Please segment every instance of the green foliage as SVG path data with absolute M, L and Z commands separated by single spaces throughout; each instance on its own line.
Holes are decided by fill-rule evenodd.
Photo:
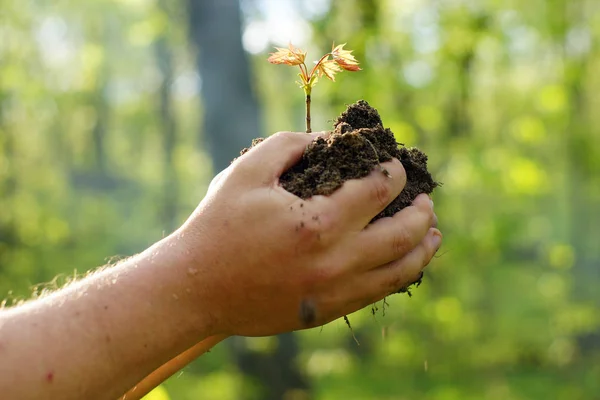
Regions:
M 315 398 L 459 400 L 589 399 L 600 393 L 599 296 L 600 158 L 600 100 L 599 3 L 580 0 L 506 2 L 349 0 L 329 3 L 324 13 L 312 13 L 306 20 L 312 31 L 309 50 L 326 50 L 332 41 L 350 42 L 363 69 L 359 74 L 339 75 L 339 85 L 325 85 L 313 95 L 313 130 L 324 130 L 345 105 L 362 98 L 378 108 L 385 124 L 407 145 L 417 145 L 430 156 L 431 170 L 444 185 L 433 195 L 445 243 L 413 296 L 391 296 L 385 315 L 364 310 L 349 317 L 361 345 L 357 346 L 342 319 L 320 329 L 298 333 L 302 345 L 298 361 L 313 384 Z M 203 195 L 211 175 L 208 155 L 196 147 L 200 103 L 193 87 L 197 78 L 187 40 L 183 4 L 145 1 L 52 2 L 52 6 L 7 0 L 0 16 L 0 255 L 0 298 L 28 298 L 34 285 L 101 265 L 112 255 L 128 255 L 143 249 L 171 228 L 164 202 L 173 202 L 179 224 Z M 259 398 L 231 362 L 228 348 L 222 345 L 174 378 L 150 398 Z M 252 60 L 267 132 L 303 129 L 303 99 L 295 94 L 293 71 L 265 64 L 268 46 Z M 170 176 L 165 161 L 159 98 L 164 77 L 156 47 L 161 40 L 171 51 L 174 76 L 169 85 L 177 128 L 173 165 L 178 188 L 174 200 L 163 197 Z M 265 352 L 278 343 L 248 341 L 247 348 Z M 260 9 L 247 14 L 247 24 L 264 17 Z

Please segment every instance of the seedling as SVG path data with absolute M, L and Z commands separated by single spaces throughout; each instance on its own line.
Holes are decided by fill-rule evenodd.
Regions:
M 346 130 L 336 132 L 337 128 L 342 124 L 371 147 L 375 156 L 372 160 L 364 156 L 365 150 L 360 140 L 347 141 L 336 140 L 316 142 L 305 150 L 307 154 L 316 154 L 322 152 L 333 157 L 315 157 L 317 166 L 347 171 L 343 174 L 307 174 L 305 170 L 292 168 L 282 174 L 280 180 L 282 187 L 292 194 L 304 199 L 317 195 L 330 195 L 347 180 L 364 178 L 366 172 L 378 165 L 386 175 L 390 175 L 380 164 L 380 154 L 386 155 L 384 161 L 388 161 L 393 157 L 401 161 L 407 168 L 406 185 L 401 194 L 384 210 L 371 221 L 391 216 L 412 203 L 418 194 L 424 192 L 430 194 L 438 185 L 427 170 L 427 156 L 416 148 L 408 149 L 403 146 L 399 148 L 390 129 L 385 129 L 377 110 L 369 106 L 367 102 L 362 100 L 352 105 L 337 118 L 336 127 L 330 135 L 337 136 L 346 134 Z M 351 51 L 343 49 L 344 44 L 332 47 L 332 51 L 322 56 L 309 71 L 305 63 L 306 52 L 291 45 L 286 49 L 278 48 L 268 59 L 270 63 L 298 66 L 300 70 L 298 83 L 306 94 L 306 131 L 311 132 L 310 106 L 312 89 L 320 77 L 324 76 L 335 82 L 335 74 L 343 70 L 352 71 L 361 70 Z M 119 399 L 121 400 L 138 400 L 162 382 L 219 342 L 224 338 L 215 336 L 206 339 L 164 364 L 145 378 Z M 314 310 L 303 310 L 303 317 L 312 322 Z M 353 127 L 350 123 L 360 115 L 361 126 Z M 388 305 L 384 297 L 383 302 L 383 316 Z M 353 330 L 348 317 L 344 316 L 345 323 Z M 409 292 L 407 287 L 403 287 L 398 292 Z M 376 304 L 371 311 L 374 315 L 377 310 Z M 374 136 L 380 139 L 371 141 Z M 420 278 L 415 284 L 420 283 Z
M 290 43 L 288 48 L 276 48 L 277 51 L 271 54 L 267 61 L 273 64 L 285 64 L 291 66 L 298 66 L 300 70 L 298 85 L 304 90 L 306 107 L 306 132 L 311 133 L 311 93 L 319 78 L 323 76 L 335 82 L 335 74 L 343 70 L 352 71 L 360 71 L 361 69 L 351 50 L 344 50 L 345 43 L 337 46 L 332 45 L 332 51 L 322 56 L 309 71 L 305 63 L 306 56 L 307 52 L 295 47 Z

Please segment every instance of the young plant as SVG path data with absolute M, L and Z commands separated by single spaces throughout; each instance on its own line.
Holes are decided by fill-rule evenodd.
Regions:
M 311 103 L 311 93 L 319 78 L 324 76 L 335 82 L 335 74 L 343 70 L 352 71 L 361 71 L 357 61 L 350 50 L 344 50 L 345 43 L 337 46 L 332 45 L 332 51 L 322 56 L 309 71 L 305 63 L 306 56 L 306 52 L 298 48 L 296 48 L 290 43 L 288 48 L 276 48 L 276 52 L 271 54 L 267 61 L 273 64 L 284 64 L 292 66 L 298 66 L 300 70 L 299 77 L 300 77 L 299 86 L 304 90 L 306 106 L 306 132 L 311 133 L 311 115 L 310 111 Z

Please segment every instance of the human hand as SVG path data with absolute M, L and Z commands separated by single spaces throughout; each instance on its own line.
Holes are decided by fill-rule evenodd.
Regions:
M 389 204 L 402 190 L 406 181 L 405 171 L 397 159 L 383 164 L 391 178 L 377 170 L 364 179 L 348 181 L 331 196 L 315 196 L 307 200 L 300 199 L 278 185 L 278 177 L 300 158 L 305 148 L 318 134 L 282 132 L 272 136 L 246 153 L 214 179 L 205 198 L 180 231 L 192 275 L 203 304 L 210 309 L 198 312 L 210 312 L 214 323 L 212 334 L 263 336 L 321 325 L 371 304 L 417 280 L 441 244 L 441 233 L 434 226 L 437 220 L 433 211 L 433 204 L 427 195 L 420 195 L 411 206 L 404 209 L 393 217 L 383 218 L 369 225 L 369 221 Z

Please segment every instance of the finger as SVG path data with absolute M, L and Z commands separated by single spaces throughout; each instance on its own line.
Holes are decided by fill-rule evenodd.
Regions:
M 435 228 L 430 228 L 424 240 L 411 252 L 401 259 L 394 261 L 376 269 L 369 271 L 368 276 L 365 280 L 371 282 L 370 287 L 371 294 L 375 297 L 379 297 L 378 300 L 401 289 L 405 288 L 419 279 L 421 271 L 428 265 L 440 247 L 443 239 L 441 232 Z
M 406 183 L 406 173 L 401 163 L 396 158 L 391 161 L 381 164 L 387 173 L 377 169 L 371 172 L 366 178 L 350 180 L 344 183 L 342 187 L 331 195 L 330 199 L 332 203 L 341 214 L 340 217 L 343 221 L 349 221 L 355 226 L 361 229 L 369 223 L 372 219 L 389 205 L 400 193 L 403 189 Z
M 348 306 L 357 307 L 353 310 L 343 310 L 346 312 L 352 312 L 367 305 L 374 303 L 391 294 L 396 293 L 401 289 L 404 289 L 419 280 L 422 271 L 430 262 L 441 245 L 442 239 L 442 235 L 440 231 L 435 228 L 430 228 L 427 234 L 420 244 L 404 257 L 382 266 L 362 274 L 356 275 L 352 283 L 345 288 L 349 293 L 355 293 L 354 297 L 348 302 Z
M 278 132 L 263 141 L 248 152 L 245 161 L 246 165 L 252 169 L 253 173 L 269 183 L 277 179 L 283 172 L 291 167 L 299 161 L 307 146 L 318 137 L 326 136 L 327 132 L 306 133 L 284 132 Z
M 384 265 L 364 273 L 352 274 L 338 290 L 330 292 L 329 296 L 322 299 L 322 310 L 330 310 L 327 314 L 322 316 L 325 320 L 329 321 L 354 312 L 375 303 L 385 297 L 409 286 L 421 278 L 423 268 L 430 262 L 441 243 L 441 233 L 436 228 L 431 228 L 427 235 L 419 245 L 403 258 Z
M 382 218 L 371 224 L 348 242 L 347 253 L 354 255 L 354 260 L 348 264 L 352 268 L 359 268 L 367 270 L 401 258 L 414 249 L 423 239 L 435 222 L 435 216 L 432 203 L 427 195 L 421 194 L 415 200 L 412 205 L 400 211 L 392 217 Z M 360 247 L 361 251 L 352 250 Z

